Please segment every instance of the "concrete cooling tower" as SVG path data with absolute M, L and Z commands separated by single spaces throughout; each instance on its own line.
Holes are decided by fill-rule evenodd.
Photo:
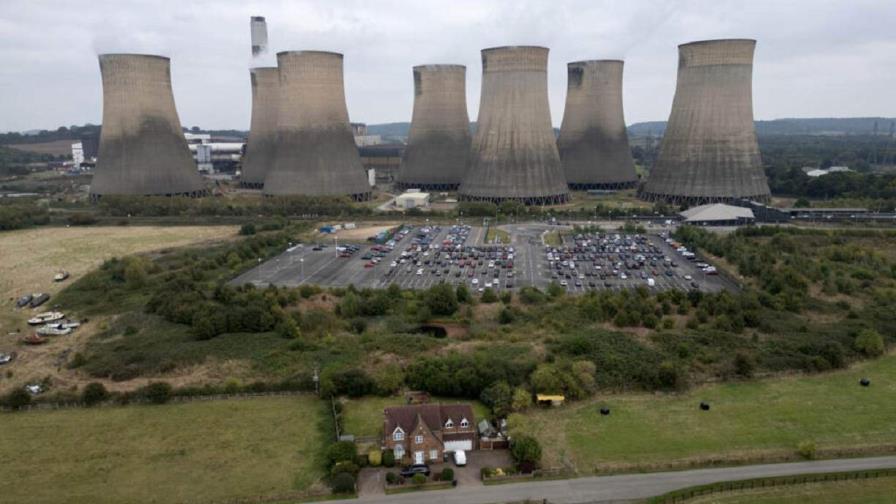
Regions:
M 369 199 L 370 188 L 352 133 L 344 94 L 342 54 L 316 51 L 286 51 L 277 54 L 280 86 L 276 152 L 273 164 L 265 179 L 264 195 L 310 195 L 315 196 L 348 195 L 357 200 Z
M 466 172 L 470 146 L 469 119 L 466 106 L 465 89 L 465 67 L 460 65 L 425 65 L 413 67 L 415 97 L 413 113 L 408 142 L 402 158 L 397 180 L 400 186 L 406 188 L 414 187 L 430 190 L 456 190 Z
M 261 67 L 251 69 L 250 74 L 252 93 L 252 112 L 250 128 L 245 154 L 242 163 L 241 186 L 261 189 L 266 175 L 274 159 L 276 144 L 277 116 L 279 81 L 278 67 Z
M 568 64 L 568 87 L 565 109 L 558 142 L 558 147 L 562 166 L 570 188 L 579 190 L 596 189 L 618 189 L 636 186 L 637 179 L 624 120 L 622 92 L 623 61 L 616 60 L 577 61 Z
M 671 112 L 656 164 L 641 191 L 641 197 L 649 201 L 666 201 L 671 203 L 692 205 L 744 198 L 765 201 L 771 196 L 763 170 L 753 122 L 751 81 L 755 41 L 731 39 L 694 42 L 679 46 L 679 65 L 677 85 Z
M 103 117 L 97 162 L 90 190 L 93 199 L 105 195 L 177 195 L 200 196 L 207 192 L 187 145 L 176 110 L 171 85 L 169 59 L 161 56 L 130 54 L 106 54 L 98 56 L 103 84 Z
M 473 139 L 471 151 L 471 165 L 459 189 L 461 199 L 498 202 L 512 200 L 538 205 L 564 203 L 569 196 L 566 180 L 563 174 L 551 121 L 547 90 L 547 68 L 548 48 L 516 45 L 482 50 L 483 77 L 477 131 Z

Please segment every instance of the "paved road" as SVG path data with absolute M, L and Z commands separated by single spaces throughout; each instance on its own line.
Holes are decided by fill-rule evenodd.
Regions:
M 546 499 L 553 504 L 571 504 L 613 502 L 643 499 L 685 487 L 717 482 L 763 477 L 888 468 L 896 468 L 896 456 L 832 460 L 705 469 L 671 472 L 581 478 L 575 479 L 475 487 L 460 487 L 450 490 L 380 496 L 358 499 L 325 501 L 329 504 L 375 504 L 424 502 L 428 504 L 486 504 L 531 499 L 540 501 Z

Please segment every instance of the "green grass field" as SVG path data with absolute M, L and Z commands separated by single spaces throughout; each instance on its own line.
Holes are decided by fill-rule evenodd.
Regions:
M 535 410 L 521 417 L 521 429 L 538 434 L 545 451 L 545 464 L 556 465 L 569 460 L 580 473 L 636 467 L 657 468 L 677 463 L 722 458 L 734 461 L 760 455 L 792 455 L 801 441 L 814 441 L 818 450 L 896 443 L 896 363 L 896 354 L 861 363 L 847 370 L 812 376 L 788 377 L 701 387 L 683 394 L 671 395 L 632 394 L 610 395 L 556 410 Z M 859 387 L 858 380 L 866 376 L 873 380 L 870 388 Z M 612 409 L 611 416 L 600 416 L 599 409 L 604 404 Z M 700 411 L 698 405 L 703 399 L 711 404 L 711 411 Z
M 22 504 L 44 502 L 88 503 L 135 503 L 210 502 L 225 499 L 288 494 L 307 490 L 322 477 L 321 455 L 325 441 L 319 427 L 325 404 L 309 396 L 210 401 L 154 406 L 147 405 L 0 414 L 0 471 L 3 480 L 2 501 Z
M 385 407 L 405 405 L 404 397 L 394 396 L 392 397 L 369 397 L 347 400 L 344 406 L 344 416 L 343 427 L 347 433 L 362 437 L 382 435 L 383 427 L 383 411 Z M 489 411 L 487 407 L 478 401 L 473 401 L 472 404 L 477 421 L 488 417 Z M 441 399 L 434 398 L 431 402 L 453 403 L 464 402 L 471 402 L 461 399 L 451 399 L 447 398 Z
M 485 238 L 485 242 L 490 244 L 495 242 L 503 244 L 509 244 L 511 240 L 510 234 L 506 231 L 492 227 L 489 227 Z
M 880 478 L 869 480 L 807 484 L 773 488 L 740 491 L 717 495 L 701 497 L 685 501 L 689 504 L 802 504 L 808 502 L 815 504 L 891 504 L 896 501 L 896 478 Z

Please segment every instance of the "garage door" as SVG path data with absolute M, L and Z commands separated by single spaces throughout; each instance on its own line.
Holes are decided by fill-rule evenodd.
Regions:
M 472 451 L 472 440 L 458 440 L 456 441 L 448 441 L 444 443 L 444 452 L 465 451 Z

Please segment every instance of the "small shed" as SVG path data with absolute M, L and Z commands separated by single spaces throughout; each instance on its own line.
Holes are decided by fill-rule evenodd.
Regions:
M 536 399 L 538 404 L 544 405 L 557 406 L 561 406 L 565 401 L 565 396 L 560 394 L 536 394 Z

